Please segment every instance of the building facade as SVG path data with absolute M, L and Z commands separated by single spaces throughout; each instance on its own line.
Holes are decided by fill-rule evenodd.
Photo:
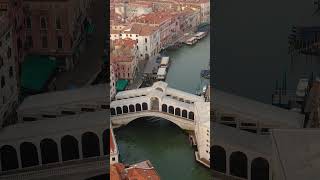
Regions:
M 6 126 L 13 123 L 9 118 L 10 114 L 12 114 L 18 103 L 18 95 L 17 70 L 17 62 L 15 59 L 16 55 L 16 51 L 14 45 L 14 40 L 13 36 L 14 32 L 14 27 L 10 20 L 8 13 L 3 13 L 0 18 L 0 127 Z
M 87 28 L 90 23 L 88 16 L 88 9 L 92 0 L 70 0 L 64 1 L 44 0 L 46 1 L 38 0 L 26 0 L 24 2 L 26 29 L 26 44 L 25 48 L 30 54 L 47 55 L 52 56 L 56 58 L 63 69 L 70 70 L 76 64 L 76 60 L 83 46 Z
M 160 52 L 160 36 L 159 29 L 150 25 L 135 23 L 133 23 L 122 29 L 121 30 L 117 30 L 111 29 L 110 32 L 110 39 L 112 40 L 129 38 L 137 41 L 138 49 L 140 53 L 140 59 L 148 59 L 156 55 Z

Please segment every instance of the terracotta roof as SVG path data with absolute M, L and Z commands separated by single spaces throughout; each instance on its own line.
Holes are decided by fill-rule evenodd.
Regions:
M 136 20 L 138 22 L 143 23 L 156 24 L 160 24 L 166 21 L 171 19 L 175 14 L 166 12 L 155 12 L 147 14 L 137 17 Z
M 132 179 L 139 180 L 160 180 L 160 176 L 159 176 L 149 160 L 148 160 L 129 166 L 131 167 L 125 168 L 125 167 L 122 163 L 118 163 L 111 165 L 110 172 L 111 180 L 128 180 Z
M 132 48 L 136 47 L 137 43 L 137 41 L 135 40 L 133 40 L 129 38 L 124 38 L 126 39 L 119 39 L 113 40 L 114 47 L 115 46 L 123 46 L 127 47 Z
M 132 23 L 134 24 L 130 24 L 132 25 L 128 27 L 123 30 L 122 32 L 128 34 L 138 34 L 142 36 L 147 36 L 152 34 L 159 28 L 155 27 L 154 27 L 150 25 L 144 24 Z

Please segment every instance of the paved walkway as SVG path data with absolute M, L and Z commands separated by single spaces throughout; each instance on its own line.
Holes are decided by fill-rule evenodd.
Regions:
M 57 80 L 56 82 L 57 86 L 57 90 L 62 90 L 67 89 L 72 87 L 77 88 L 84 86 L 90 80 L 100 71 L 103 63 L 102 59 L 104 46 L 104 42 L 106 30 L 106 20 L 104 15 L 106 4 L 104 1 L 98 0 L 94 0 L 91 8 L 89 11 L 89 15 L 92 20 L 92 22 L 95 26 L 95 31 L 92 35 L 92 39 L 88 43 L 85 48 L 81 53 L 77 63 L 74 68 L 71 72 L 64 72 L 60 73 L 56 76 Z

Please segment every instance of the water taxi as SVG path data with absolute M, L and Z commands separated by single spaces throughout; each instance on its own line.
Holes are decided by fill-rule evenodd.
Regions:
M 185 43 L 188 45 L 192 45 L 196 43 L 197 42 L 197 38 L 196 37 L 192 37 L 188 39 L 187 39 Z

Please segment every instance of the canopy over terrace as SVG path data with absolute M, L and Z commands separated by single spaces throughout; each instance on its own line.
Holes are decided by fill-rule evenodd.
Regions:
M 57 68 L 57 64 L 56 60 L 52 59 L 51 59 L 47 56 L 27 56 L 22 64 L 21 83 L 22 89 L 27 93 L 37 93 L 41 92 L 45 90 L 47 84 L 55 73 Z

